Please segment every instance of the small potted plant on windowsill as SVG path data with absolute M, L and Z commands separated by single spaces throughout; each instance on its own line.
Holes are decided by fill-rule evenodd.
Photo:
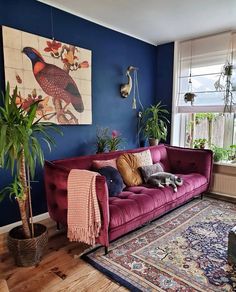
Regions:
M 212 144 L 211 149 L 213 152 L 213 158 L 214 162 L 218 162 L 224 160 L 228 160 L 228 151 L 225 149 L 221 147 L 215 146 L 217 145 L 213 145 Z
M 160 101 L 157 105 L 153 106 L 153 105 L 147 108 L 142 112 L 141 119 L 141 129 L 143 132 L 145 137 L 149 139 L 149 142 L 150 146 L 157 145 L 161 139 L 165 141 L 167 136 L 167 123 L 169 123 L 169 121 L 167 117 L 166 117 L 169 113 L 164 107 L 166 106 L 162 105 Z
M 53 124 L 49 123 L 41 122 L 42 118 L 35 121 L 38 102 L 32 103 L 25 109 L 16 105 L 17 91 L 16 87 L 12 96 L 10 93 L 10 87 L 8 82 L 6 89 L 5 95 L 2 94 L 2 104 L 0 108 L 0 164 L 2 168 L 10 169 L 13 177 L 13 183 L 2 191 L 0 199 L 7 195 L 15 197 L 16 201 L 18 205 L 22 222 L 22 225 L 14 228 L 9 232 L 8 239 L 8 247 L 18 266 L 30 266 L 38 264 L 41 259 L 44 250 L 47 243 L 47 230 L 45 226 L 41 224 L 33 224 L 30 188 L 30 179 L 34 177 L 37 160 L 42 166 L 44 162 L 44 156 L 38 139 L 41 138 L 48 146 L 50 150 L 55 143 L 47 132 L 47 130 L 52 129 L 61 133 Z
M 234 144 L 233 144 L 229 146 L 230 149 L 228 151 L 228 156 L 229 160 L 234 161 L 235 161 L 236 157 L 236 145 Z

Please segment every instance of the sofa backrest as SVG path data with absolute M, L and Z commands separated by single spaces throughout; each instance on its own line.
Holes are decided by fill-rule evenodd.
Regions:
M 167 154 L 166 147 L 163 143 L 161 145 L 146 147 L 129 150 L 115 151 L 113 152 L 97 154 L 77 157 L 63 159 L 61 160 L 55 160 L 49 163 L 52 165 L 64 168 L 65 169 L 70 170 L 74 168 L 79 169 L 86 169 L 90 170 L 92 168 L 92 164 L 93 160 L 107 160 L 115 158 L 118 158 L 121 154 L 126 153 L 136 153 L 144 151 L 149 149 L 151 153 L 153 161 L 153 163 L 161 162 L 163 164 L 165 171 L 169 171 L 170 167 L 169 166 L 169 162 Z

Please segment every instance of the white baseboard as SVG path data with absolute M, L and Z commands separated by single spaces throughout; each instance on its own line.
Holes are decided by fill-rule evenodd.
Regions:
M 22 224 L 22 222 L 20 221 L 16 222 L 15 222 L 11 224 L 0 227 L 0 234 L 6 233 L 8 232 L 13 228 L 17 226 Z M 49 218 L 49 213 L 47 212 L 42 214 L 41 214 L 33 217 L 33 221 L 36 222 L 42 221 L 43 220 Z

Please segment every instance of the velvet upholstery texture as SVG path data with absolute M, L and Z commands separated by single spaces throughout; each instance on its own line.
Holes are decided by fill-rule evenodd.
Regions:
M 116 168 L 110 166 L 106 166 L 99 169 L 96 171 L 106 178 L 106 181 L 108 188 L 109 195 L 110 197 L 115 196 L 121 192 L 123 188 L 123 182 L 122 178 L 120 174 Z
M 97 169 L 108 166 L 110 166 L 117 169 L 116 158 L 112 159 L 104 160 L 93 160 L 92 164 L 92 168 Z
M 102 227 L 97 242 L 108 247 L 110 241 L 115 239 L 151 220 L 152 220 L 208 190 L 210 184 L 212 168 L 212 152 L 208 150 L 203 150 L 187 149 L 179 147 L 174 147 L 166 145 L 159 145 L 150 147 L 115 152 L 53 161 L 52 162 L 46 161 L 44 169 L 45 185 L 49 215 L 54 220 L 66 226 L 67 222 L 67 178 L 70 170 L 74 168 L 85 169 L 91 169 L 93 160 L 99 159 L 103 160 L 117 158 L 122 154 L 127 153 L 135 153 L 149 149 L 152 157 L 153 163 L 160 163 L 163 167 L 165 171 L 174 173 L 183 179 L 183 185 L 179 187 L 177 193 L 174 192 L 172 187 L 156 188 L 147 185 L 131 186 L 126 188 L 115 197 L 109 197 L 107 184 L 104 176 L 98 176 L 96 179 L 96 190 L 102 218 Z

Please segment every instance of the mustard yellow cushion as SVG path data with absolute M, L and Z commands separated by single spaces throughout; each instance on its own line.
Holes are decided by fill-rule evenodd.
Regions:
M 126 153 L 119 156 L 116 162 L 117 163 L 117 167 L 123 179 L 123 180 L 127 186 L 136 186 L 142 184 L 142 178 L 140 173 L 138 169 L 138 159 L 133 154 L 129 153 Z

